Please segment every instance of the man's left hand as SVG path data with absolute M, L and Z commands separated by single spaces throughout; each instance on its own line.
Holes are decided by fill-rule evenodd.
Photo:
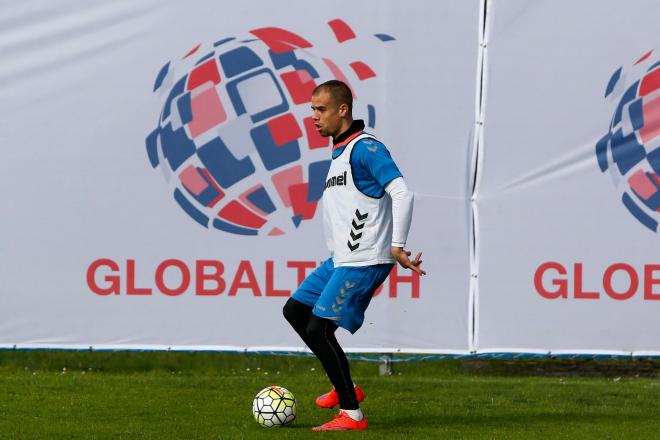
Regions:
M 396 258 L 397 262 L 404 268 L 410 269 L 416 272 L 420 275 L 426 275 L 425 271 L 421 269 L 422 259 L 421 261 L 422 252 L 420 252 L 416 255 L 415 259 L 411 261 L 409 257 L 412 253 L 401 247 L 392 247 L 391 250 L 392 255 Z

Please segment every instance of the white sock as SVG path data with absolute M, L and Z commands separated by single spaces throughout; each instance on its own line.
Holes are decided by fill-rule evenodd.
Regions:
M 345 413 L 354 420 L 357 421 L 361 421 L 364 417 L 362 412 L 359 408 L 354 410 L 350 410 L 342 409 L 340 410 Z

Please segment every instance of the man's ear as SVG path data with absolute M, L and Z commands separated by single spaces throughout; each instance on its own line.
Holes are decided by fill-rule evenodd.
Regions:
M 348 111 L 348 105 L 344 103 L 339 106 L 339 113 L 341 117 L 345 117 Z

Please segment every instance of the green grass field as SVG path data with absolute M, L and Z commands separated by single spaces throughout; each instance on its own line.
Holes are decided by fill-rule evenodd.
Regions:
M 427 361 L 396 363 L 393 376 L 379 376 L 377 363 L 352 360 L 353 377 L 365 390 L 367 397 L 362 407 L 370 423 L 369 431 L 348 433 L 310 431 L 311 427 L 329 420 L 333 412 L 316 408 L 313 402 L 316 395 L 329 389 L 329 384 L 315 359 L 307 357 L 204 353 L 80 352 L 0 351 L 0 439 L 248 439 L 277 438 L 294 439 L 351 437 L 369 439 L 458 439 L 462 438 L 485 439 L 579 439 L 660 438 L 660 385 L 658 361 L 647 363 L 644 370 L 623 361 L 594 369 L 591 360 L 577 366 L 574 361 L 526 360 L 466 364 L 460 361 Z M 257 391 L 270 384 L 285 386 L 297 397 L 298 417 L 292 427 L 263 429 L 254 422 L 251 412 L 252 398 Z M 593 374 L 597 370 L 611 377 L 586 377 L 575 374 L 582 372 Z M 634 377 L 640 371 L 648 377 Z

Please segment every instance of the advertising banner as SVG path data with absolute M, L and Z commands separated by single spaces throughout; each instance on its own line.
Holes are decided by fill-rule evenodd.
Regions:
M 479 352 L 601 353 L 624 354 L 660 353 L 660 248 L 658 244 L 660 209 L 660 43 L 655 25 L 660 14 L 658 2 L 488 1 L 483 134 L 476 199 L 478 276 L 476 347 Z
M 413 223 L 407 246 L 412 252 L 424 251 L 424 279 L 396 267 L 370 304 L 363 327 L 355 336 L 338 335 L 348 351 L 398 351 L 468 353 L 472 335 L 470 291 L 470 134 L 473 127 L 478 44 L 479 2 L 331 2 L 318 9 L 308 2 L 124 1 L 42 1 L 5 3 L 0 31 L 0 150 L 2 154 L 0 181 L 5 209 L 0 217 L 0 347 L 273 350 L 304 350 L 303 343 L 282 317 L 282 306 L 304 277 L 329 256 L 323 237 L 320 202 L 331 157 L 330 140 L 317 134 L 311 121 L 310 96 L 315 86 L 331 78 L 346 81 L 355 95 L 353 114 L 387 146 L 416 197 Z

